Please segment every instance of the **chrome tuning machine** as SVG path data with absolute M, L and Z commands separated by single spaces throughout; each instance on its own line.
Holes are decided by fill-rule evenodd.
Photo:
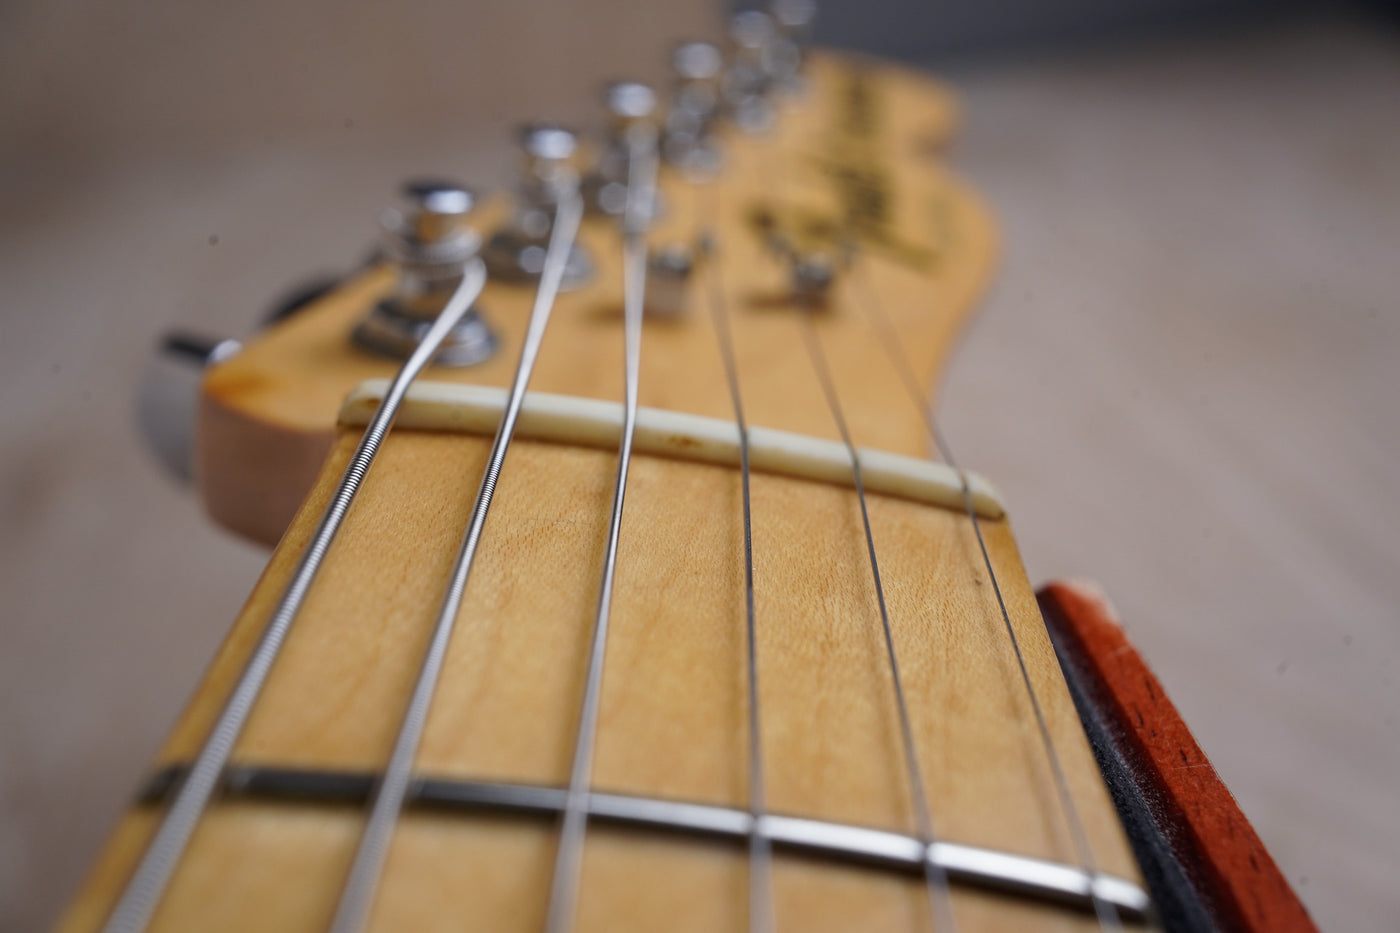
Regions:
M 801 92 L 803 85 L 800 73 L 806 46 L 810 43 L 816 13 L 816 3 L 812 0 L 773 0 L 770 10 L 775 30 L 770 59 L 771 77 L 779 89 L 789 92 Z
M 518 137 L 523 161 L 515 214 L 487 243 L 482 254 L 492 278 L 507 282 L 527 283 L 537 281 L 542 273 L 554 217 L 561 195 L 580 186 L 576 165 L 578 142 L 575 132 L 551 123 L 531 123 L 522 128 Z M 561 287 L 566 290 L 580 287 L 592 277 L 593 261 L 579 244 L 574 244 L 567 259 Z
M 612 216 L 622 216 L 626 206 L 629 167 L 634 141 L 655 139 L 655 113 L 657 106 L 657 94 L 649 85 L 634 81 L 619 81 L 608 84 L 604 90 L 603 100 L 607 121 L 595 170 L 585 179 L 583 187 L 586 204 L 591 212 Z
M 719 170 L 721 158 L 714 130 L 722 109 L 722 86 L 724 74 L 724 59 L 719 47 L 707 42 L 691 41 L 675 47 L 671 61 L 674 78 L 671 105 L 665 122 L 662 151 L 667 161 L 689 172 L 704 176 L 712 175 Z
M 468 264 L 479 255 L 481 237 L 464 222 L 477 201 L 472 191 L 459 185 L 438 180 L 415 180 L 403 185 L 404 206 L 384 211 L 379 221 L 387 254 L 399 273 L 392 292 L 354 329 L 353 342 L 375 353 L 400 358 L 408 357 L 457 289 Z M 468 366 L 488 359 L 497 347 L 497 339 L 475 307 L 456 325 L 434 360 L 441 365 Z

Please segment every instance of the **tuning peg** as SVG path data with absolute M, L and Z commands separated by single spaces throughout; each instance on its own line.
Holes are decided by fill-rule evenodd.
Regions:
M 724 79 L 724 94 L 730 114 L 740 128 L 750 132 L 760 132 L 769 128 L 773 121 L 773 108 L 767 97 L 774 81 L 774 53 L 776 30 L 773 18 L 768 13 L 757 10 L 746 10 L 734 15 L 730 21 L 729 35 L 732 60 Z
M 622 214 L 626 202 L 627 178 L 631 149 L 635 141 L 649 144 L 655 139 L 656 129 L 654 116 L 657 103 L 656 93 L 649 85 L 634 81 L 620 81 L 607 84 L 602 95 L 607 123 L 597 164 L 584 183 L 584 194 L 588 206 L 592 212 L 615 216 Z
M 776 30 L 771 63 L 773 77 L 780 86 L 788 90 L 801 90 L 800 71 L 805 47 L 810 40 L 816 13 L 815 0 L 772 0 L 770 11 Z
M 402 206 L 384 210 L 379 220 L 386 252 L 398 271 L 394 289 L 353 332 L 354 342 L 363 348 L 382 355 L 403 358 L 410 355 L 458 287 L 467 266 L 479 253 L 482 240 L 466 221 L 477 200 L 472 190 L 449 181 L 423 179 L 408 182 L 401 188 Z M 494 351 L 498 342 L 477 308 L 470 311 L 454 328 L 434 360 L 441 365 L 463 366 L 485 361 Z
M 514 215 L 488 240 L 482 254 L 492 277 L 501 281 L 522 283 L 537 281 L 542 271 L 554 214 L 562 194 L 580 186 L 577 168 L 578 138 L 573 131 L 555 123 L 538 122 L 525 125 L 519 132 L 518 140 L 522 156 L 522 167 Z M 579 287 L 591 279 L 593 262 L 581 245 L 574 243 L 567 260 L 561 287 L 566 290 Z
M 188 484 L 193 478 L 193 443 L 201 377 L 206 368 L 231 357 L 242 348 L 237 340 L 213 338 L 181 332 L 173 332 L 164 336 L 147 365 L 139 388 L 136 415 L 141 434 L 147 447 L 172 478 Z
M 671 63 L 674 75 L 671 106 L 665 123 L 662 152 L 667 161 L 700 175 L 709 175 L 719 168 L 720 156 L 718 146 L 713 134 L 713 126 L 720 110 L 724 62 L 722 54 L 716 46 L 708 42 L 693 41 L 683 43 L 674 50 Z

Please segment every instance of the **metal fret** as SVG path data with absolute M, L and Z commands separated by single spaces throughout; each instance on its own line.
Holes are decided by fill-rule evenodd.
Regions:
M 623 425 L 601 585 L 587 667 L 587 676 L 568 791 L 549 899 L 546 930 L 559 933 L 572 927 L 588 810 L 586 800 L 591 774 L 619 537 L 637 415 L 642 321 L 647 259 L 645 233 L 654 214 L 654 194 L 658 165 L 655 127 L 635 125 L 631 139 L 626 210 L 623 220 L 624 329 L 625 356 Z
M 367 428 L 291 579 L 236 684 L 163 821 L 103 929 L 103 933 L 133 933 L 145 929 L 206 806 L 294 620 L 400 406 L 410 384 L 431 359 L 459 321 L 468 313 L 485 283 L 485 268 L 479 259 L 469 263 L 454 294 L 395 377 Z
M 901 381 L 921 416 L 940 455 L 958 476 L 963 502 L 997 601 L 1001 616 L 1035 720 L 1042 746 L 1052 772 L 1055 788 L 1071 832 L 1079 861 L 1090 878 L 1100 877 L 1088 838 L 1074 801 L 1017 636 L 1010 617 L 982 531 L 979 517 L 974 506 L 967 476 L 959 466 L 905 355 L 889 320 L 874 297 L 873 291 L 865 286 L 860 264 L 856 263 L 854 278 L 863 294 L 858 302 L 869 317 L 900 376 Z M 1089 885 L 1089 895 L 1101 928 L 1108 930 L 1121 930 L 1121 919 L 1113 903 L 1098 896 L 1096 885 Z
M 937 844 L 932 817 L 927 800 L 905 693 L 903 688 L 866 500 L 859 456 L 843 414 L 834 382 L 809 310 L 798 307 L 805 342 L 838 430 L 848 452 L 858 499 L 898 712 L 908 780 L 921 842 L 929 846 Z M 956 925 L 948 892 L 948 877 L 942 863 L 926 858 L 924 867 L 934 930 L 956 930 Z
M 1105 874 L 1090 875 L 1075 866 L 943 840 L 929 846 L 913 835 L 815 819 L 767 813 L 757 821 L 745 809 L 593 791 L 583 801 L 589 818 L 604 824 L 747 846 L 755 834 L 778 852 L 874 870 L 917 875 L 926 871 L 925 862 L 936 864 L 952 882 L 1069 910 L 1093 911 L 1091 895 L 1113 905 L 1122 917 L 1135 922 L 1147 918 L 1151 902 L 1145 890 L 1130 881 Z M 480 812 L 552 819 L 564 811 L 568 791 L 561 787 L 452 779 L 421 775 L 409 780 L 403 806 L 454 817 Z M 361 806 L 375 790 L 375 774 L 235 765 L 227 768 L 222 789 L 225 798 L 334 806 Z M 173 766 L 154 775 L 140 794 L 140 803 L 153 806 L 170 799 L 187 772 L 184 766 Z
M 411 779 L 412 766 L 455 624 L 502 465 L 523 403 L 525 392 L 566 268 L 584 208 L 575 183 L 560 185 L 558 203 L 537 294 L 505 410 L 492 447 L 463 540 L 433 630 L 431 640 L 395 742 L 389 765 L 377 786 L 371 806 L 371 812 L 344 887 L 331 928 L 334 933 L 353 933 L 363 928 L 372 904 L 387 853 L 389 841 Z

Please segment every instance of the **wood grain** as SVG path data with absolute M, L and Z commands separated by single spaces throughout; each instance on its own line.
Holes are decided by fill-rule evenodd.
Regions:
M 744 806 L 746 779 L 741 523 L 737 474 L 728 468 L 644 456 L 637 458 L 624 523 L 613 631 L 607 659 L 594 782 L 603 789 Z M 616 454 L 522 440 L 511 450 L 417 763 L 420 773 L 559 784 L 566 781 Z M 488 442 L 472 437 L 404 431 L 387 442 L 235 752 L 237 762 L 379 770 L 384 766 L 457 537 L 462 530 Z M 755 476 L 754 503 L 761 718 L 768 804 L 774 811 L 913 830 L 889 675 L 853 491 L 784 477 Z M 869 504 L 928 797 L 942 838 L 1071 862 L 1076 859 L 968 521 L 959 513 L 875 495 Z M 199 829 L 157 918 L 156 929 L 246 927 L 234 904 L 256 904 L 260 929 L 311 929 L 328 919 L 364 815 L 352 807 L 217 803 Z M 410 814 L 396 835 L 375 928 L 433 929 L 470 915 L 485 929 L 536 929 L 553 857 L 555 829 L 550 821 L 432 816 Z M 582 929 L 741 929 L 747 885 L 744 854 L 726 846 L 594 829 L 586 849 Z M 1007 525 L 986 521 L 983 530 L 1100 867 L 1132 878 L 1137 873 L 1067 694 Z M 781 929 L 922 928 L 927 899 L 915 880 L 780 857 L 774 879 Z M 206 732 L 354 444 L 345 435 L 163 753 L 161 762 L 188 760 Z M 130 815 L 63 929 L 90 930 L 108 907 L 152 824 L 149 809 Z M 1093 928 L 1083 916 L 960 891 L 956 900 L 961 929 Z
M 870 321 L 878 303 L 927 391 L 992 268 L 996 235 L 981 203 L 930 156 L 951 130 L 954 108 L 943 90 L 900 70 L 824 57 L 814 62 L 808 94 L 765 139 L 728 138 L 724 181 L 698 190 L 667 180 L 668 215 L 653 239 L 695 238 L 712 217 L 720 246 L 700 275 L 718 277 L 731 318 L 749 422 L 833 439 L 838 433 L 801 338 L 799 313 L 811 314 L 857 444 L 921 456 L 929 445 L 918 407 L 905 392 Z M 622 533 L 593 781 L 599 789 L 743 806 L 747 787 L 744 580 L 739 475 L 730 467 L 641 456 L 634 461 Z M 569 770 L 617 454 L 519 439 L 508 457 L 415 766 L 421 774 L 562 784 Z M 382 770 L 487 456 L 486 438 L 400 430 L 383 447 L 232 755 L 238 763 Z M 768 805 L 777 812 L 915 831 L 895 700 L 855 492 L 845 487 L 759 474 L 752 482 L 761 723 Z M 1074 863 L 1078 859 L 969 521 L 961 512 L 873 494 L 868 504 L 926 792 L 939 838 Z M 331 427 L 344 393 L 392 366 L 350 349 L 346 335 L 389 282 L 378 269 L 267 334 L 206 376 L 198 471 L 207 507 L 225 525 L 266 541 L 281 534 L 313 450 L 330 451 L 318 478 L 158 762 L 186 762 L 198 751 L 356 443 Z M 328 921 L 364 817 L 355 808 L 228 801 L 216 802 L 198 828 L 155 917 L 155 929 L 307 929 Z M 397 828 L 373 922 L 376 929 L 539 929 L 557 835 L 552 822 L 410 813 Z M 595 828 L 586 845 L 578 923 L 583 930 L 743 928 L 748 886 L 745 853 L 723 846 Z M 988 546 L 1098 867 L 1131 878 L 1139 877 L 1072 706 L 1005 521 L 985 523 Z M 582 237 L 600 264 L 593 284 L 560 300 L 531 388 L 608 400 L 621 396 L 620 280 L 615 231 L 595 224 Z M 916 879 L 778 857 L 772 881 L 781 930 L 926 929 L 927 897 Z M 733 417 L 712 322 L 697 280 L 689 317 L 645 328 L 641 403 L 715 417 Z M 761 207 L 798 240 L 835 223 L 862 223 L 860 248 L 821 311 L 793 310 L 784 267 L 750 223 Z M 126 818 L 62 928 L 92 930 L 107 913 L 154 825 L 149 808 Z M 1094 929 L 1091 917 L 959 889 L 953 897 L 961 929 Z M 531 291 L 493 284 L 482 298 L 505 348 L 483 367 L 432 375 L 500 386 L 513 369 Z

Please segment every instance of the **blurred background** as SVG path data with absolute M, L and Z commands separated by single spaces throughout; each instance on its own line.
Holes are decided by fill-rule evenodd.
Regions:
M 961 460 L 994 479 L 1007 495 L 1031 577 L 1088 576 L 1100 582 L 1290 880 L 1326 930 L 1392 930 L 1400 910 L 1400 670 L 1400 499 L 1393 490 L 1400 434 L 1400 40 L 1386 6 L 1190 0 L 986 0 L 974 3 L 825 0 L 819 41 L 901 57 L 941 73 L 963 98 L 967 118 L 951 158 L 992 203 L 1005 231 L 1004 268 L 948 375 L 941 410 Z M 673 39 L 718 36 L 725 11 L 713 0 L 333 3 L 328 0 L 250 0 L 237 4 L 9 0 L 0 11 L 0 550 L 0 929 L 44 929 L 77 884 L 261 568 L 266 554 L 208 525 L 193 499 L 167 482 L 140 446 L 132 421 L 136 385 L 154 338 L 173 325 L 238 336 L 250 332 L 276 297 L 313 274 L 350 268 L 373 238 L 372 218 L 406 175 L 439 172 L 491 188 L 508 178 L 508 128 L 526 117 L 592 118 L 600 82 L 623 73 L 658 80 Z

